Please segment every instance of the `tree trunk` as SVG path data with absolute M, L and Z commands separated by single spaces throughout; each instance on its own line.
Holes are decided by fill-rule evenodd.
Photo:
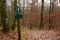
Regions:
M 12 27 L 12 31 L 14 31 L 16 27 L 15 24 L 16 26 L 16 22 L 15 13 L 17 12 L 15 12 L 17 4 L 17 0 L 14 0 L 14 19 L 11 29 Z
M 53 17 L 50 15 L 53 13 L 54 7 L 54 2 L 53 4 L 52 0 L 50 0 L 50 5 L 49 16 L 49 30 L 52 29 L 53 29 Z
M 23 0 L 23 26 L 25 26 L 24 20 L 25 18 L 24 19 L 25 8 L 24 10 L 25 6 L 25 0 Z
M 44 0 L 42 0 L 42 4 L 41 15 L 40 27 L 39 26 L 40 29 L 44 27 L 43 20 L 43 16 L 44 4 Z
M 7 20 L 6 8 L 6 0 L 0 0 L 0 7 L 1 19 L 2 27 L 3 27 L 2 31 L 4 32 L 8 32 L 7 25 L 6 20 L 7 22 L 6 18 Z

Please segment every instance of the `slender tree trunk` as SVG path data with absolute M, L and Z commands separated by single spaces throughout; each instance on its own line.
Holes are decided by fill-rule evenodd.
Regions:
M 18 40 L 21 40 L 21 33 L 19 23 L 19 19 L 17 19 L 17 23 L 18 29 Z
M 28 7 L 29 9 L 28 4 L 28 0 L 27 1 L 27 14 L 29 14 L 29 10 Z M 29 23 L 27 23 L 26 27 L 27 26 L 29 26 Z M 28 20 L 29 16 L 27 16 L 27 18 Z M 27 20 L 25 21 L 29 22 Z
M 33 9 L 33 5 L 32 3 L 31 5 L 30 12 L 32 14 Z M 30 29 L 32 29 L 32 25 L 30 21 L 29 27 L 30 25 Z M 33 3 L 33 0 L 31 0 L 32 2 Z
M 54 14 L 54 0 L 52 3 L 52 14 Z M 53 22 L 53 15 L 51 20 L 52 22 L 51 23 L 52 27 L 50 28 L 54 29 Z
M 51 16 L 51 0 L 50 0 L 50 4 L 49 15 L 49 29 L 50 31 L 51 23 L 51 19 L 50 14 Z
M 40 27 L 39 26 L 40 29 L 44 27 L 43 20 L 43 16 L 44 4 L 44 0 L 42 0 L 42 5 L 41 12 L 41 16 Z
M 54 3 L 52 1 L 52 13 L 54 13 Z
M 50 15 L 54 13 L 53 10 L 54 12 L 54 2 L 51 1 L 53 0 L 50 0 L 50 5 L 49 16 L 49 30 L 52 29 L 54 29 L 53 24 L 53 16 Z
M 15 12 L 17 5 L 17 0 L 14 0 L 14 8 L 13 6 L 14 10 L 14 20 L 12 26 L 12 31 L 14 31 L 16 27 L 15 24 L 16 26 L 16 22 L 15 13 L 17 12 Z
M 24 10 L 25 6 L 25 0 L 23 0 L 23 27 L 25 25 L 24 20 L 24 16 L 25 10 L 24 12 L 25 8 Z

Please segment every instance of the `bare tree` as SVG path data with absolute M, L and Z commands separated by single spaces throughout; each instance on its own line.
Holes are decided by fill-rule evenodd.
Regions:
M 54 4 L 53 6 L 52 3 L 53 5 L 52 0 L 50 0 L 50 4 L 49 15 L 49 31 L 53 26 L 53 21 L 51 15 L 53 12 L 53 8 Z
M 25 5 L 25 0 L 23 0 L 23 25 L 25 25 L 24 20 L 24 15 L 25 11 L 24 13 Z
M 6 0 L 0 0 L 0 8 L 1 20 L 2 25 L 3 29 L 3 32 L 8 32 L 8 27 L 6 21 L 7 23 L 7 18 L 6 7 Z
M 16 20 L 15 15 L 16 11 L 15 13 L 17 5 L 17 0 L 14 0 L 14 4 L 13 2 L 14 6 L 13 9 L 14 7 L 14 19 L 11 29 L 12 27 L 12 31 L 14 31 L 16 27 L 15 24 L 16 26 Z
M 44 4 L 44 0 L 40 0 L 42 1 L 41 13 L 41 18 L 40 25 L 40 29 L 44 27 L 43 20 L 43 16 Z

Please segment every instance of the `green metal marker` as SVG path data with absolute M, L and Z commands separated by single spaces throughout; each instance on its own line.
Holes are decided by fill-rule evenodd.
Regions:
M 23 15 L 20 8 L 18 7 L 17 6 L 16 11 L 15 17 L 16 19 L 23 18 Z

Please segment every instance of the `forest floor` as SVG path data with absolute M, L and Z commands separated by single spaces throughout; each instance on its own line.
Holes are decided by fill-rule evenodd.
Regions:
M 60 32 L 59 31 L 51 30 L 31 30 L 27 28 L 28 29 L 21 29 L 21 36 L 22 40 L 60 40 Z M 0 29 L 0 40 L 18 40 L 18 35 L 17 31 L 15 31 L 8 33 L 4 34 Z

